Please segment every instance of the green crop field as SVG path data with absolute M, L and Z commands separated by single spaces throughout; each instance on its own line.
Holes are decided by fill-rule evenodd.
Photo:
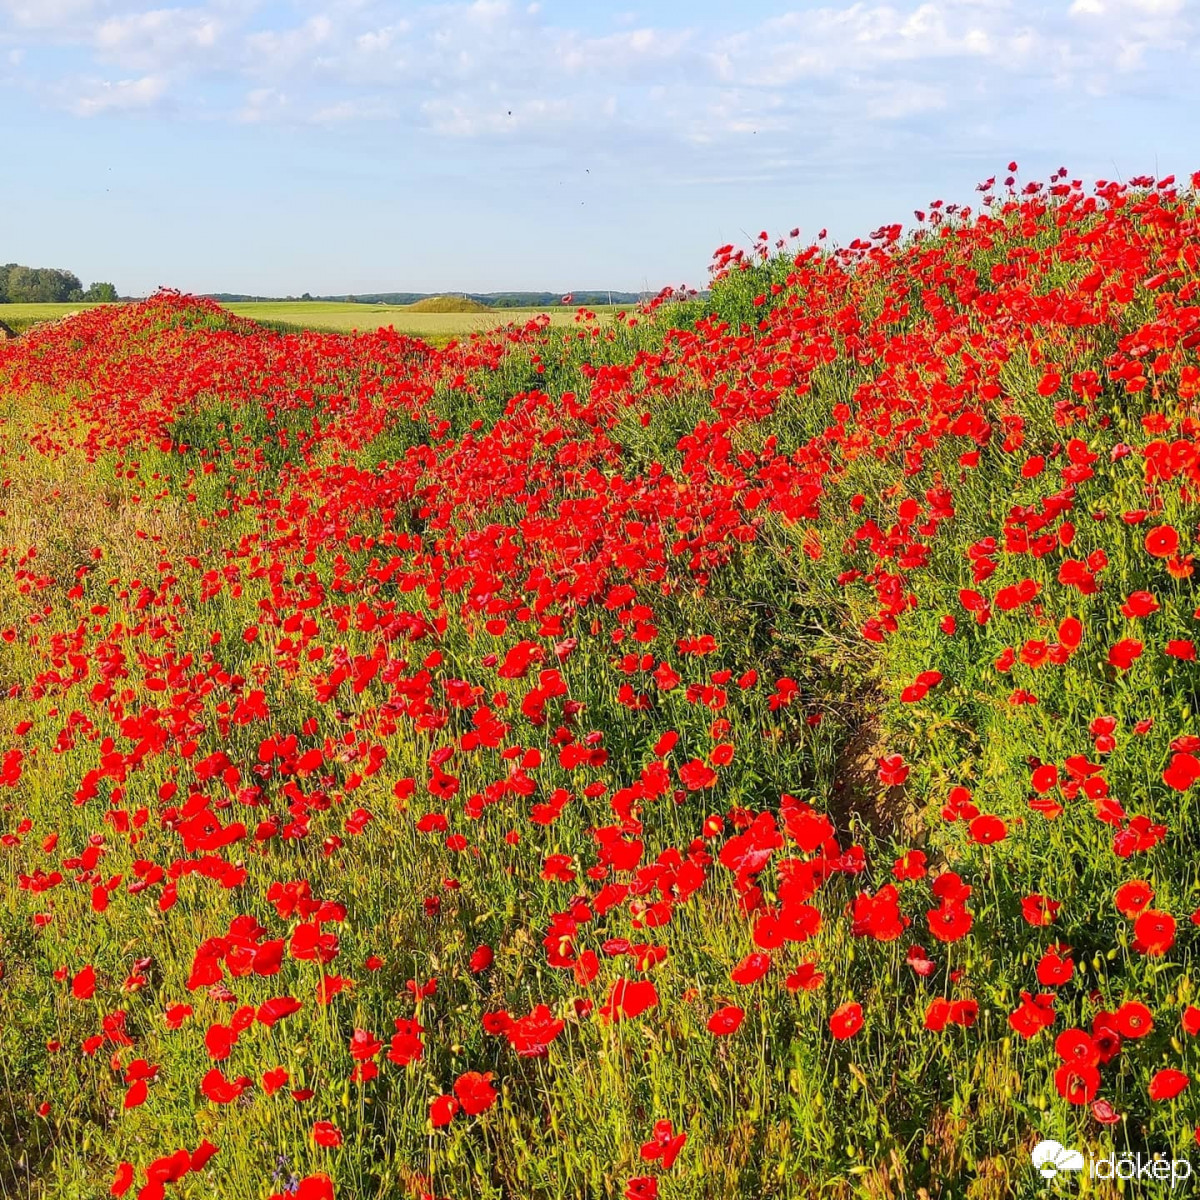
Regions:
M 0 318 L 11 324 L 13 320 L 19 321 L 34 320 L 52 320 L 81 311 L 102 306 L 94 303 L 78 302 L 74 303 L 16 303 L 0 305 Z
M 461 336 L 511 323 L 524 324 L 544 310 L 525 308 L 496 309 L 489 312 L 415 312 L 412 306 L 362 304 L 312 301 L 234 302 L 225 307 L 237 315 L 272 324 L 281 323 L 302 328 L 343 332 L 373 330 L 390 326 L 401 332 L 434 339 Z M 575 308 L 547 309 L 553 326 L 569 326 L 575 323 Z M 591 309 L 603 320 L 620 310 L 618 306 Z
M 95 303 L 78 302 L 74 303 L 10 303 L 0 304 L 0 320 L 19 333 L 33 325 L 58 319 L 85 310 L 103 306 Z
M 403 333 L 436 340 L 459 337 L 511 323 L 524 324 L 543 310 L 532 308 L 497 309 L 487 312 L 415 312 L 412 307 L 312 301 L 265 301 L 236 303 L 225 306 L 234 314 L 273 325 L 286 325 L 298 328 L 338 332 L 369 331 L 390 326 Z M 75 304 L 0 304 L 0 319 L 20 331 L 36 323 L 53 320 L 97 305 Z M 552 326 L 570 326 L 575 323 L 576 309 L 564 307 L 547 310 Z M 610 320 L 621 306 L 602 306 L 591 310 L 603 321 Z

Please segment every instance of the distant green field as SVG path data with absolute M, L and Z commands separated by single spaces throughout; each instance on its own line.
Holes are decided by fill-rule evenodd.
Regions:
M 26 303 L 0 304 L 0 320 L 19 332 L 33 324 L 57 319 L 83 310 L 101 306 L 93 303 L 79 302 L 75 303 Z
M 329 302 L 284 301 L 231 303 L 227 308 L 237 315 L 263 322 L 332 332 L 369 331 L 392 325 L 400 333 L 437 340 L 463 336 L 509 323 L 524 323 L 542 311 L 548 311 L 553 326 L 571 326 L 574 322 L 575 308 L 531 309 L 496 309 L 489 312 L 445 313 L 412 311 L 411 307 Z M 80 303 L 76 304 L 0 304 L 0 319 L 20 331 L 38 322 L 56 319 L 97 305 Z M 602 321 L 609 320 L 622 306 L 600 306 L 593 309 Z
M 413 311 L 409 306 L 372 305 L 348 303 L 295 301 L 291 302 L 249 302 L 228 304 L 228 309 L 235 314 L 259 321 L 292 325 L 304 328 L 345 332 L 353 330 L 366 331 L 392 326 L 399 332 L 427 338 L 457 337 L 511 323 L 524 323 L 542 311 L 548 311 L 553 325 L 573 325 L 576 310 L 569 308 L 548 309 L 496 309 L 489 312 L 445 313 Z M 602 320 L 610 319 L 620 306 L 593 308 Z
M 0 305 L 0 318 L 7 320 L 14 318 L 18 320 L 32 319 L 43 320 L 50 320 L 84 310 L 103 306 L 95 303 L 77 302 L 73 303 L 8 303 Z

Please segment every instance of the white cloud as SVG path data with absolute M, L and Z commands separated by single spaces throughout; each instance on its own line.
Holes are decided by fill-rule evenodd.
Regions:
M 885 121 L 899 121 L 918 115 L 939 111 L 947 108 L 948 100 L 944 89 L 935 85 L 910 82 L 901 82 L 890 85 L 871 86 L 864 89 L 865 112 L 869 118 Z
M 54 100 L 80 69 L 64 55 L 91 56 L 94 76 L 122 78 L 70 98 L 66 106 L 79 113 L 145 108 L 172 98 L 180 115 L 233 89 L 246 98 L 239 104 L 217 101 L 234 120 L 339 123 L 395 119 L 424 124 L 442 136 L 467 139 L 543 138 L 559 131 L 638 138 L 647 144 L 708 145 L 748 138 L 831 137 L 875 123 L 916 128 L 933 117 L 967 129 L 1014 105 L 1038 105 L 1049 95 L 1097 95 L 1141 88 L 1158 73 L 1196 67 L 1194 0 L 1074 0 L 1063 6 L 1030 5 L 1024 0 L 834 0 L 743 24 L 739 32 L 722 33 L 693 19 L 653 24 L 628 12 L 614 12 L 598 33 L 567 25 L 571 9 L 503 0 L 414 5 L 402 0 L 294 0 L 302 15 L 291 27 L 266 24 L 280 9 L 261 0 L 178 0 L 170 7 L 152 7 L 135 0 L 0 0 L 0 43 L 19 30 L 23 47 L 64 51 L 63 78 L 33 74 L 33 59 L 45 73 L 45 52 L 12 66 L 30 73 L 23 83 Z
M 353 38 L 353 49 L 365 55 L 370 55 L 386 53 L 394 47 L 398 41 L 412 27 L 405 21 L 361 33 Z
M 1075 0 L 1070 9 L 1071 15 L 1102 16 L 1142 15 L 1159 19 L 1170 19 L 1178 17 L 1184 13 L 1186 6 L 1186 0 Z
M 194 65 L 198 56 L 216 49 L 222 32 L 222 25 L 214 15 L 202 10 L 173 8 L 109 17 L 95 31 L 95 44 L 101 56 L 136 68 L 159 70 L 180 64 Z
M 7 14 L 16 27 L 36 31 L 57 31 L 76 30 L 86 27 L 87 23 L 101 18 L 109 6 L 106 0 L 0 0 L 0 18 Z
M 507 0 L 475 0 L 468 6 L 467 13 L 471 19 L 486 23 L 490 23 L 502 20 L 510 14 L 511 7 Z
M 247 93 L 243 104 L 236 114 L 238 122 L 252 124 L 277 119 L 286 115 L 289 109 L 289 104 L 287 95 L 272 88 L 256 88 Z
M 245 61 L 253 72 L 265 74 L 276 74 L 311 67 L 314 55 L 332 43 L 335 27 L 331 16 L 319 13 L 298 27 L 279 31 L 262 31 L 247 35 L 244 44 Z
M 469 138 L 487 136 L 512 138 L 527 132 L 570 127 L 578 123 L 581 115 L 577 107 L 569 100 L 529 99 L 508 109 L 460 95 L 455 98 L 431 100 L 422 104 L 421 110 L 434 132 L 445 136 Z M 614 111 L 610 104 L 609 115 Z
M 563 37 L 558 47 L 546 57 L 567 72 L 601 74 L 619 78 L 643 75 L 647 67 L 658 69 L 676 66 L 691 50 L 693 35 L 688 31 L 662 31 L 649 28 L 641 28 L 604 37 L 587 38 Z
M 88 84 L 85 89 L 70 105 L 71 111 L 82 117 L 91 117 L 110 112 L 135 112 L 153 108 L 159 104 L 165 95 L 167 86 L 165 78 L 155 75 L 147 75 L 140 78 L 115 81 L 98 81 Z
M 380 98 L 367 98 L 353 100 L 346 100 L 322 107 L 313 112 L 310 119 L 313 124 L 324 125 L 335 125 L 358 121 L 378 121 L 390 119 L 397 115 L 394 105 Z

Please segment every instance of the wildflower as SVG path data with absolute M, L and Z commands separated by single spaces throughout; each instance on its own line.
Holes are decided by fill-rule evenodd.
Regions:
M 479 1115 L 488 1110 L 494 1103 L 498 1094 L 491 1082 L 492 1073 L 467 1072 L 456 1080 L 453 1090 L 458 1102 L 465 1113 L 472 1116 Z
M 854 1036 L 863 1026 L 863 1015 L 861 1007 L 857 1002 L 849 1001 L 840 1006 L 834 1011 L 829 1020 L 830 1032 L 836 1040 L 846 1040 Z
M 743 1021 L 745 1014 L 743 1009 L 737 1006 L 729 1005 L 717 1009 L 707 1021 L 707 1028 L 710 1033 L 719 1036 L 726 1036 L 737 1031 Z

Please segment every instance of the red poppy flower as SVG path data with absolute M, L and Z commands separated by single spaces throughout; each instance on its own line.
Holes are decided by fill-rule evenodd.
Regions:
M 1056 1089 L 1062 1098 L 1075 1105 L 1085 1105 L 1092 1101 L 1100 1086 L 1100 1075 L 1097 1067 L 1072 1061 L 1063 1063 L 1055 1072 L 1054 1079 Z
M 1035 893 L 1023 897 L 1021 901 L 1022 916 L 1027 923 L 1035 927 L 1042 927 L 1052 924 L 1057 916 L 1062 903 L 1040 894 Z
M 219 1068 L 213 1067 L 205 1075 L 201 1083 L 201 1092 L 210 1100 L 219 1105 L 234 1104 L 251 1085 L 251 1080 L 245 1076 L 240 1076 L 233 1080 L 227 1079 Z
M 625 1200 L 657 1200 L 658 1194 L 657 1180 L 652 1177 L 633 1177 L 627 1181 L 624 1193 Z
M 1100 1053 L 1095 1041 L 1089 1034 L 1079 1029 L 1068 1029 L 1059 1034 L 1055 1041 L 1055 1051 L 1062 1060 L 1078 1064 L 1095 1065 L 1100 1061 Z
M 522 1057 L 546 1057 L 549 1046 L 565 1028 L 565 1021 L 555 1018 L 547 1005 L 539 1004 L 527 1015 L 511 1022 L 505 1032 L 511 1046 Z
M 830 1031 L 833 1037 L 838 1040 L 845 1040 L 851 1038 L 862 1029 L 864 1023 L 862 1009 L 858 1002 L 848 1001 L 837 1008 L 830 1017 L 829 1022 Z
M 1157 1102 L 1163 1102 L 1172 1100 L 1179 1096 L 1188 1086 L 1190 1082 L 1189 1076 L 1185 1072 L 1171 1068 L 1163 1068 L 1156 1072 L 1150 1082 L 1148 1091 L 1150 1099 Z
M 459 1110 L 460 1106 L 459 1101 L 452 1095 L 441 1095 L 432 1100 L 430 1106 L 430 1121 L 435 1128 L 440 1128 L 448 1125 Z
M 264 1071 L 262 1078 L 262 1084 L 264 1095 L 271 1096 L 288 1084 L 289 1074 L 286 1069 L 279 1067 Z
M 895 860 L 893 867 L 893 874 L 897 881 L 906 881 L 924 878 L 927 873 L 927 857 L 924 851 L 916 850 L 908 850 L 902 857 Z
M 1040 794 L 1045 794 L 1054 788 L 1058 782 L 1058 767 L 1054 764 L 1043 764 L 1035 769 L 1031 778 L 1031 785 L 1034 791 Z
M 1043 1029 L 1052 1025 L 1055 1019 L 1054 1006 L 1055 996 L 1051 993 L 1046 993 L 1035 996 L 1026 991 L 1022 991 L 1020 1005 L 1008 1018 L 1011 1028 L 1025 1039 L 1030 1039 Z
M 498 1094 L 491 1082 L 493 1077 L 491 1073 L 467 1072 L 456 1080 L 453 1091 L 464 1112 L 471 1116 L 479 1115 L 492 1107 Z
M 396 1033 L 392 1036 L 386 1056 L 389 1061 L 400 1066 L 406 1066 L 420 1060 L 424 1053 L 424 1045 L 420 1036 L 424 1029 L 416 1019 L 395 1018 Z
M 294 1192 L 282 1193 L 274 1193 L 269 1200 L 335 1200 L 335 1194 L 333 1182 L 327 1175 L 319 1174 L 305 1177 L 301 1179 Z
M 701 760 L 696 759 L 688 762 L 679 767 L 679 776 L 685 787 L 690 791 L 697 791 L 712 787 L 717 782 L 718 776 L 716 772 Z
M 962 904 L 944 901 L 938 908 L 927 912 L 927 917 L 931 934 L 941 942 L 954 942 L 959 940 L 969 932 L 973 924 L 973 917 Z
M 1040 984 L 1047 987 L 1059 987 L 1069 982 L 1074 972 L 1075 964 L 1068 954 L 1060 953 L 1060 948 L 1052 947 L 1044 953 L 1037 966 L 1037 976 Z
M 1004 840 L 1008 831 L 1005 822 L 996 815 L 984 814 L 973 819 L 969 826 L 970 840 L 980 845 L 990 845 Z
M 1114 1060 L 1121 1051 L 1122 1037 L 1117 1027 L 1115 1014 L 1102 1012 L 1093 1017 L 1092 1028 L 1092 1038 L 1100 1058 L 1100 1064 L 1106 1064 Z
M 1132 880 L 1120 885 L 1115 894 L 1115 903 L 1118 911 L 1128 918 L 1132 919 L 1144 911 L 1153 900 L 1154 892 L 1147 882 L 1140 880 Z
M 601 1008 L 601 1013 L 610 1021 L 619 1021 L 626 1018 L 633 1018 L 658 1004 L 659 998 L 655 985 L 649 980 L 634 981 L 621 977 L 616 980 L 612 986 L 607 1002 Z
M 77 999 L 84 1000 L 92 998 L 96 990 L 96 978 L 94 968 L 89 964 L 81 969 L 73 978 L 71 985 L 72 995 Z
M 924 1021 L 924 1027 L 928 1030 L 935 1032 L 941 1032 L 949 1022 L 951 1007 L 949 1001 L 942 997 L 936 997 L 927 1008 Z
M 134 1169 L 131 1163 L 123 1162 L 119 1163 L 109 1190 L 111 1197 L 121 1197 L 128 1191 L 134 1180 Z
M 1147 909 L 1137 917 L 1134 926 L 1134 948 L 1139 952 L 1151 957 L 1158 957 L 1166 954 L 1174 944 L 1176 927 L 1176 921 L 1170 914 L 1151 909 Z
M 209 1055 L 214 1061 L 223 1061 L 229 1057 L 237 1036 L 230 1027 L 216 1023 L 210 1026 L 205 1036 L 205 1045 Z
M 1175 790 L 1182 792 L 1186 791 L 1200 779 L 1200 758 L 1189 752 L 1178 752 L 1173 754 L 1168 766 L 1164 770 L 1162 775 L 1164 782 Z
M 1147 617 L 1160 609 L 1160 605 L 1152 593 L 1144 591 L 1134 591 L 1127 599 L 1120 610 L 1125 617 L 1131 620 Z
M 1073 651 L 1078 648 L 1082 641 L 1083 631 L 1082 622 L 1076 617 L 1066 617 L 1059 625 L 1057 633 L 1060 644 L 1068 650 Z
M 312 1134 L 314 1142 L 319 1146 L 327 1148 L 335 1148 L 341 1145 L 343 1140 L 342 1131 L 333 1123 L 326 1121 L 317 1121 L 313 1127 Z
M 902 756 L 898 754 L 892 754 L 880 758 L 878 764 L 878 779 L 885 787 L 898 787 L 903 785 L 909 776 L 909 767 Z
M 802 964 L 787 976 L 785 986 L 791 991 L 812 991 L 820 988 L 826 976 L 817 969 L 815 963 L 807 962 Z
M 717 1036 L 726 1036 L 735 1032 L 743 1022 L 745 1014 L 743 1009 L 737 1006 L 728 1005 L 717 1009 L 707 1021 L 707 1028 L 709 1032 Z
M 349 1047 L 351 1056 L 355 1061 L 361 1062 L 374 1057 L 382 1048 L 382 1042 L 371 1032 L 361 1029 L 355 1029 L 351 1038 Z
M 291 997 L 278 997 L 262 1002 L 257 1011 L 257 1020 L 268 1028 L 272 1027 L 280 1020 L 295 1013 L 300 1011 L 303 1006 L 301 1002 Z
M 1114 1021 L 1117 1029 L 1122 1036 L 1133 1039 L 1144 1037 L 1154 1029 L 1153 1015 L 1145 1005 L 1137 1001 L 1127 1001 L 1119 1007 L 1114 1015 Z
M 733 982 L 742 986 L 749 986 L 764 977 L 770 969 L 772 962 L 771 955 L 764 953 L 751 953 L 741 960 L 731 971 L 731 978 Z
M 686 1132 L 675 1132 L 672 1122 L 668 1120 L 661 1120 L 655 1123 L 652 1140 L 643 1143 L 640 1149 L 640 1157 L 647 1162 L 657 1161 L 663 1170 L 670 1170 L 686 1142 L 688 1136 Z
M 1142 642 L 1136 639 L 1127 638 L 1119 641 L 1111 647 L 1108 653 L 1108 663 L 1122 671 L 1128 671 L 1136 660 L 1142 655 L 1144 647 Z
M 1167 558 L 1175 554 L 1179 546 L 1179 536 L 1177 532 L 1172 526 L 1166 525 L 1154 528 L 1147 532 L 1144 541 L 1145 549 L 1150 555 L 1160 558 Z

